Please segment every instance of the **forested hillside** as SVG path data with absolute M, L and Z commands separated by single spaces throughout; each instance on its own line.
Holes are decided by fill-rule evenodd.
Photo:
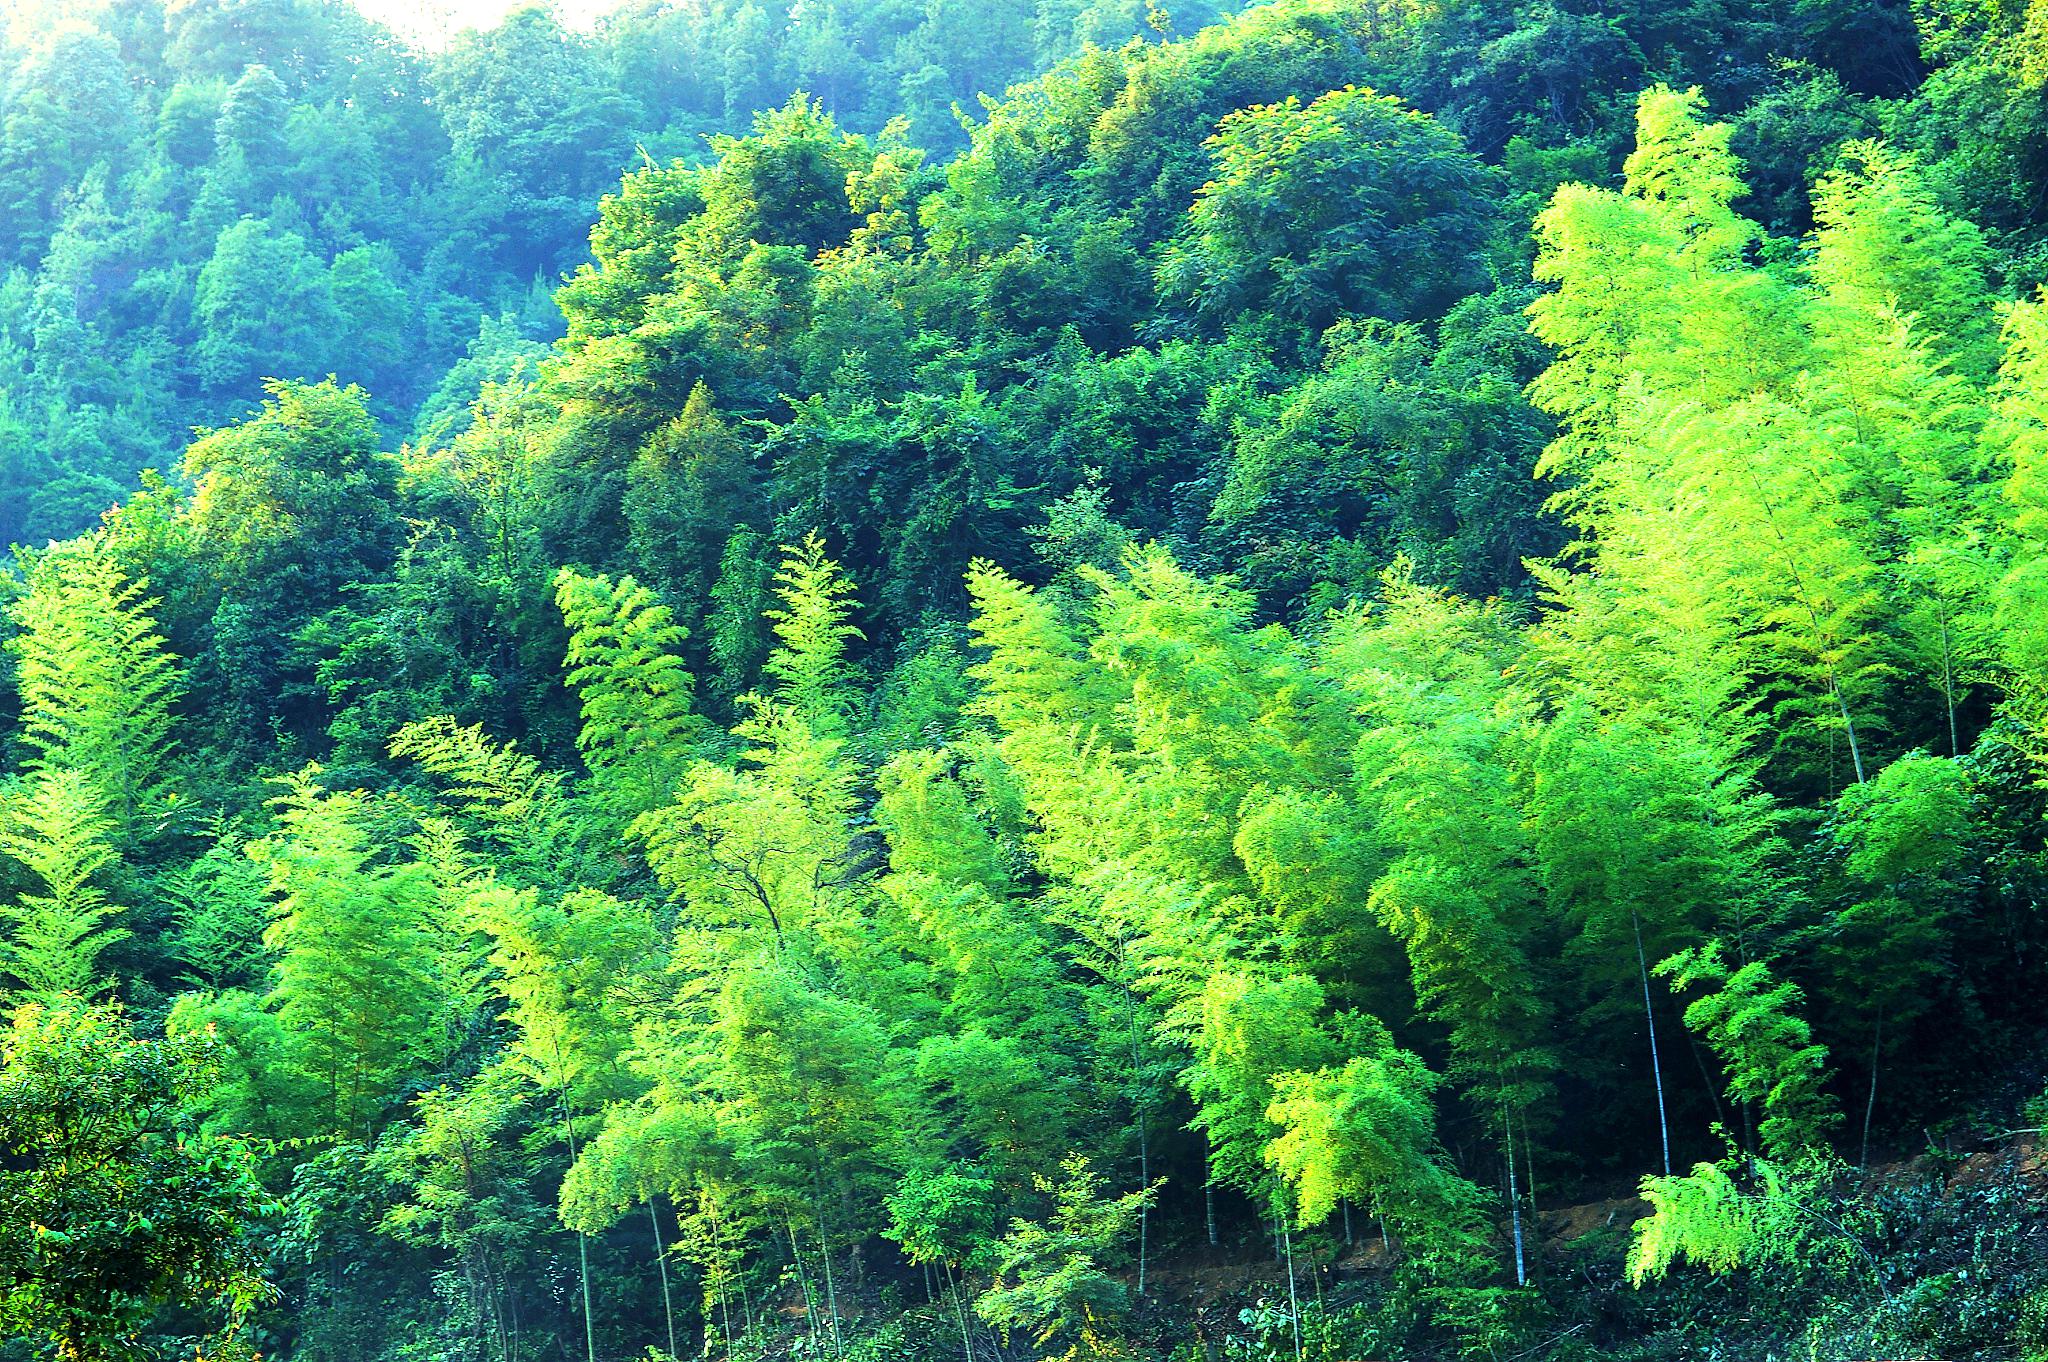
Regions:
M 237 421 L 255 410 L 262 377 L 356 382 L 392 440 L 444 438 L 486 381 L 502 381 L 562 332 L 551 296 L 562 274 L 584 259 L 595 202 L 629 166 L 709 159 L 704 134 L 745 134 L 755 113 L 806 89 L 847 128 L 873 133 L 904 117 L 903 135 L 940 154 L 965 142 L 953 112 L 1092 43 L 1115 45 L 1147 30 L 1142 9 L 1118 0 L 978 0 L 972 5 L 745 3 L 625 4 L 591 35 L 568 31 L 542 7 L 519 10 L 492 31 L 463 31 L 444 52 L 412 52 L 343 3 L 305 0 L 12 0 L 0 10 L 0 437 L 0 544 L 67 536 L 94 522 L 146 466 L 169 466 L 193 429 Z M 1196 2 L 1180 17 L 1200 23 L 1219 13 Z
M 2037 4 L 1283 0 L 1182 11 L 1124 3 L 638 3 L 581 36 L 535 8 L 421 54 L 336 6 L 281 0 L 14 7 L 0 136 L 0 537 L 18 541 L 0 596 L 0 1362 L 193 1356 L 363 1362 L 721 1359 L 1638 1359 L 2048 1356 L 2048 824 L 2048 10 Z

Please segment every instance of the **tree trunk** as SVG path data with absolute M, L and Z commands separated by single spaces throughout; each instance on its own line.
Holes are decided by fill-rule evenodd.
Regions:
M 712 1231 L 714 1263 L 719 1271 L 715 1281 L 715 1302 L 719 1310 L 721 1326 L 728 1357 L 732 1354 L 733 1344 L 729 1303 L 729 1288 L 723 1262 L 723 1242 L 722 1225 L 717 1212 L 715 1200 L 707 1204 L 700 1187 L 698 1195 L 700 1211 L 709 1216 Z M 705 1352 L 709 1347 L 709 1321 L 705 1320 Z
M 1843 692 L 1838 681 L 1830 680 L 1838 705 L 1839 711 L 1844 721 L 1847 740 L 1850 750 L 1856 783 L 1860 785 L 1865 782 L 1865 772 L 1855 727 Z
M 785 1211 L 785 1225 L 789 1240 L 792 1261 L 798 1276 L 801 1293 L 804 1299 L 806 1318 L 814 1346 L 817 1340 L 817 1324 L 813 1293 L 802 1263 L 798 1241 L 794 1228 L 793 1218 Z
M 1204 1166 L 1204 1186 L 1205 1218 L 1207 1241 L 1212 1248 L 1219 1244 L 1219 1238 L 1215 1210 L 1213 1176 L 1211 1170 L 1209 1149 L 1205 1139 L 1203 1148 Z
M 662 1292 L 669 1355 L 671 1359 L 677 1357 L 672 1301 L 665 1253 L 660 1230 L 657 1198 L 651 1196 L 648 1205 Z
M 1949 630 L 1949 622 L 1947 605 L 1945 599 L 1940 607 L 1943 674 L 1943 688 L 1951 747 L 1951 758 L 1960 756 L 1953 678 L 1953 663 Z
M 483 1261 L 485 1287 L 492 1314 L 492 1320 L 501 1362 L 511 1362 L 513 1351 L 512 1339 L 508 1319 L 508 1307 L 501 1290 L 502 1275 L 493 1264 L 486 1251 Z
M 579 1266 L 587 1362 L 595 1362 L 594 1327 L 587 1247 L 587 1235 L 579 1229 L 577 1233 L 579 1253 Z M 565 1087 L 563 1097 L 563 1122 L 572 1168 L 578 1158 L 573 1123 L 567 1105 Z
M 1529 1216 L 1532 1227 L 1540 1234 L 1540 1219 L 1539 1196 L 1535 1174 L 1535 1164 L 1533 1142 L 1525 1119 L 1523 1123 L 1522 1137 L 1524 1198 L 1528 1204 Z
M 734 1276 L 741 1296 L 744 1333 L 751 1334 L 757 1326 L 752 1308 L 751 1295 L 743 1272 L 735 1271 Z
M 817 1231 L 819 1236 L 829 1314 L 835 1357 L 843 1357 L 844 1353 L 829 1242 L 822 1212 L 824 1199 L 821 1184 L 819 1190 L 819 1211 Z
M 1292 1332 L 1297 1362 L 1302 1362 L 1304 1355 L 1294 1263 L 1291 1245 L 1291 1234 L 1288 1223 L 1290 1218 L 1283 1206 L 1276 1204 L 1276 1218 L 1279 1222 L 1287 1272 Z
M 840 1318 L 836 1300 L 836 1292 L 828 1242 L 826 1242 L 821 1227 L 820 1234 L 828 1308 L 835 1353 L 835 1357 L 843 1357 L 843 1343 L 841 1335 Z
M 1140 1189 L 1149 1188 L 1149 1143 L 1143 1075 L 1142 1052 L 1134 994 L 1126 981 L 1122 986 L 1126 1006 L 1127 1032 L 1132 1069 L 1133 1107 L 1138 1129 L 1141 1173 Z M 1140 1206 L 1136 1294 L 1142 1297 L 1145 1293 L 1149 1228 L 1149 1205 Z M 1121 944 L 1119 942 L 1119 974 L 1123 974 Z
M 1639 917 L 1632 911 L 1632 924 L 1644 1004 L 1661 1141 L 1663 1174 L 1668 1178 L 1672 1173 L 1668 1122 L 1657 1040 L 1655 1033 L 1650 986 L 1640 926 Z
M 1136 1295 L 1143 1297 L 1146 1293 L 1147 1254 L 1149 1233 L 1148 1216 L 1149 1207 L 1141 1207 L 1139 1222 L 1139 1240 L 1137 1264 Z M 1149 1163 L 1148 1125 L 1142 1105 L 1138 1112 L 1138 1122 L 1140 1165 L 1140 1187 L 1145 1190 L 1150 1188 Z
M 974 1362 L 973 1348 L 964 1310 L 964 1296 L 963 1279 L 955 1277 L 951 1265 L 942 1263 L 948 1284 L 954 1299 L 957 1321 L 960 1329 L 965 1362 Z
M 1706 1066 L 1704 1057 L 1691 1031 L 1682 1027 L 1689 1051 L 1693 1056 L 1714 1109 L 1716 1121 L 1726 1125 L 1726 1112 L 1719 1090 Z
M 1508 1195 L 1517 1287 L 1526 1285 L 1524 1245 L 1513 1143 L 1512 1119 L 1504 1104 L 1504 1129 L 1506 1136 Z
M 1867 1168 L 1869 1161 L 1868 1146 L 1878 1084 L 1878 1074 L 1881 1056 L 1883 1012 L 1880 1008 L 1877 1017 L 1871 1064 L 1871 1071 L 1865 1113 L 1862 1125 L 1859 1165 Z

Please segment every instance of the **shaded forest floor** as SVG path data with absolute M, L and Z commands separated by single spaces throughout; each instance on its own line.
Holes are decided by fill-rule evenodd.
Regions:
M 1139 1298 L 1135 1271 L 1122 1275 L 1134 1307 L 1115 1339 L 1096 1339 L 1097 1355 L 1197 1362 L 1285 1362 L 1296 1357 L 1296 1315 L 1306 1362 L 1378 1358 L 1533 1362 L 1537 1359 L 1724 1359 L 1728 1362 L 1903 1356 L 2003 1362 L 2048 1358 L 2048 1138 L 2029 1130 L 1952 1143 L 1848 1173 L 1840 1201 L 1824 1211 L 1843 1230 L 1794 1266 L 1713 1275 L 1690 1266 L 1662 1281 L 1631 1287 L 1623 1271 L 1632 1228 L 1650 1207 L 1623 1182 L 1606 1196 L 1538 1210 L 1530 1234 L 1529 1293 L 1502 1293 L 1495 1329 L 1447 1328 L 1442 1299 L 1407 1286 L 1375 1223 L 1357 1217 L 1352 1241 L 1296 1238 L 1291 1306 L 1288 1264 L 1270 1242 L 1241 1237 L 1210 1246 L 1198 1225 L 1167 1227 Z M 847 1358 L 961 1358 L 960 1322 L 942 1297 L 928 1302 L 919 1283 L 876 1274 L 843 1295 Z M 977 1321 L 967 1320 L 977 1360 L 1091 1355 L 1062 1338 L 1042 1347 L 1019 1335 L 1004 1343 Z M 815 1357 L 801 1297 L 793 1293 L 783 1308 L 786 1331 L 770 1353 Z

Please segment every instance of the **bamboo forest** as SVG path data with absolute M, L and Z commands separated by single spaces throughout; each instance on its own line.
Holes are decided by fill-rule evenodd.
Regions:
M 0 0 L 0 673 L 0 1362 L 1814 1362 L 2048 1358 L 2048 0 L 417 0 Z

